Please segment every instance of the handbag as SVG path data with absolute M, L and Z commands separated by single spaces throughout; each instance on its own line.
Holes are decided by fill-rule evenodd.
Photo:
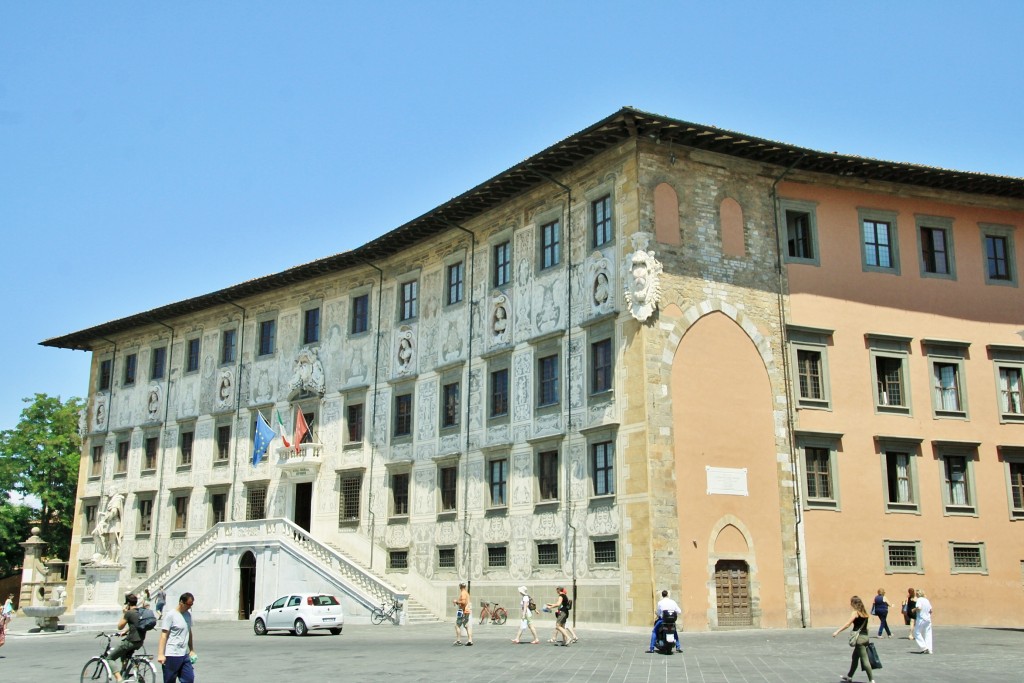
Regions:
M 849 640 L 849 645 L 852 647 L 869 644 L 869 637 L 865 631 L 856 631 L 851 633 Z
M 871 615 L 876 615 L 876 605 L 874 604 L 872 604 L 870 612 Z
M 870 665 L 873 670 L 877 670 L 883 668 L 883 666 L 879 657 L 874 643 L 869 642 L 866 647 Z

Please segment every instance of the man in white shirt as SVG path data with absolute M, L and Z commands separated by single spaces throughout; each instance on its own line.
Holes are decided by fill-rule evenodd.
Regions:
M 194 602 L 194 596 L 187 592 L 181 595 L 177 609 L 168 611 L 163 619 L 158 650 L 157 660 L 163 667 L 163 675 L 164 683 L 194 683 L 193 663 L 195 658 L 191 615 L 190 611 Z
M 681 616 L 681 610 L 678 604 L 672 599 L 668 597 L 669 594 L 667 590 L 662 590 L 662 599 L 658 602 L 655 610 L 657 618 L 653 628 L 648 653 L 655 653 L 655 644 L 659 627 L 661 625 L 664 612 L 669 611 L 674 612 L 677 619 Z M 673 632 L 675 639 L 675 647 L 677 652 L 682 652 L 681 644 L 676 626 L 673 624 Z

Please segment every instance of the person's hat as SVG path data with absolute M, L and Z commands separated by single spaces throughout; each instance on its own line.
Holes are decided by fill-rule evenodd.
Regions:
M 528 591 L 526 586 L 520 586 L 518 589 L 519 593 L 523 595 L 527 595 Z

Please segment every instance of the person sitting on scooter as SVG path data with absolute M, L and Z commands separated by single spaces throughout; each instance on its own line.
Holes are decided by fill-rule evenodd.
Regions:
M 657 603 L 656 612 L 657 617 L 653 627 L 648 653 L 654 653 L 658 630 L 662 623 L 662 616 L 665 611 L 671 611 L 675 613 L 677 617 L 681 614 L 681 609 L 675 601 L 668 597 L 669 594 L 667 590 L 662 590 L 662 599 Z M 675 639 L 675 647 L 677 652 L 682 652 L 681 645 L 676 625 L 673 623 L 673 632 Z

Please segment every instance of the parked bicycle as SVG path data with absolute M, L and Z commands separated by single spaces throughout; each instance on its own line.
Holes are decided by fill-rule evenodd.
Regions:
M 80 679 L 81 683 L 93 682 L 110 683 L 116 680 L 107 659 L 113 648 L 113 637 L 118 634 L 109 634 L 100 632 L 96 637 L 106 637 L 106 644 L 101 654 L 90 658 L 83 668 Z M 154 683 L 158 681 L 156 669 L 152 661 L 152 655 L 146 654 L 144 645 L 130 657 L 122 677 L 122 681 L 137 681 L 141 683 Z
M 507 620 L 507 611 L 496 602 L 492 603 L 481 601 L 481 611 L 479 624 L 483 624 L 489 618 L 491 623 L 501 625 L 505 624 Z
M 371 609 L 371 619 L 373 623 L 379 625 L 386 619 L 391 620 L 394 625 L 398 625 L 399 621 L 401 606 L 397 600 L 393 600 L 390 607 L 386 610 L 387 603 L 385 602 L 378 608 Z

